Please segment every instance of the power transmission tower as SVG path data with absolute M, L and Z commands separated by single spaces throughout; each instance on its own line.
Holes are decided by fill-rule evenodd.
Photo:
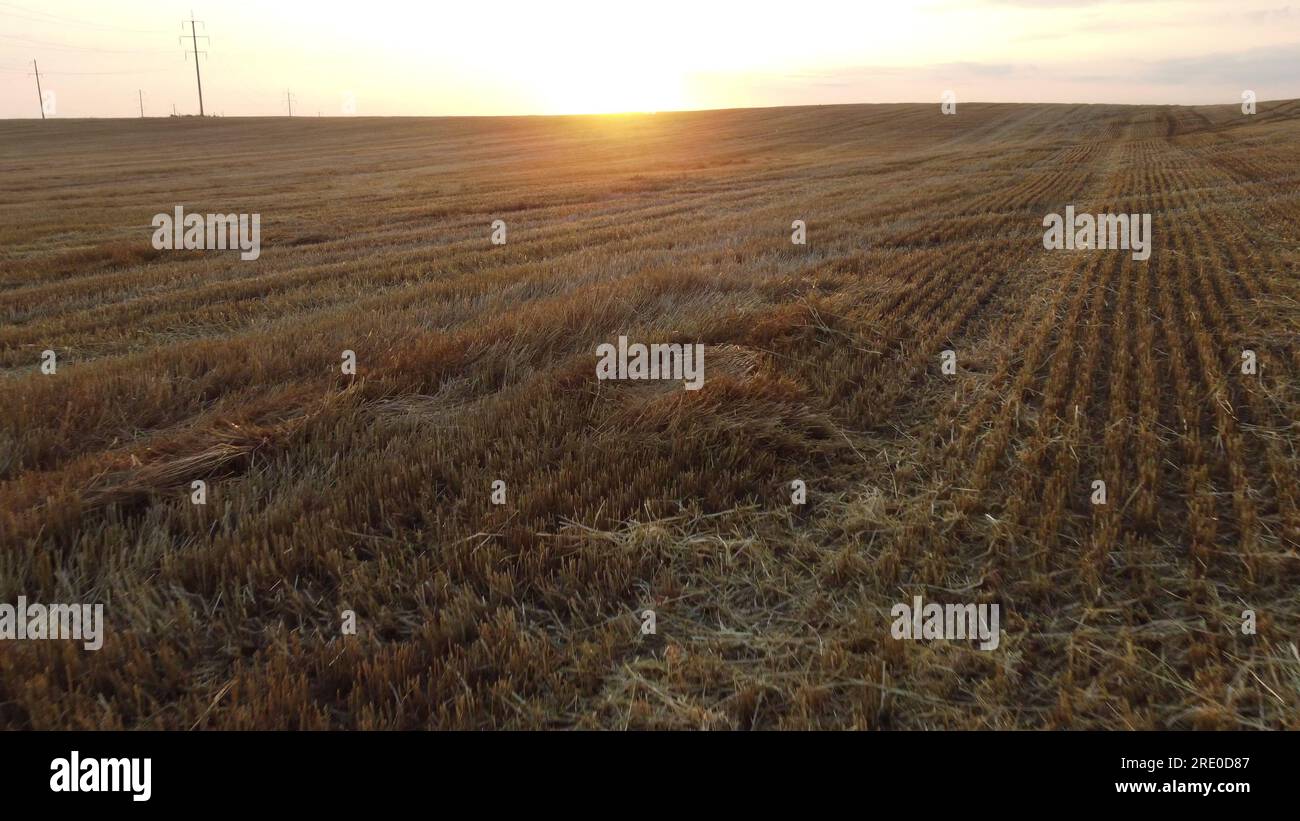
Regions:
M 46 119 L 45 114 L 45 110 L 43 94 L 40 86 L 39 71 L 36 60 L 34 58 L 33 63 L 35 73 L 38 92 L 38 99 L 40 106 L 42 120 Z
M 195 57 L 196 79 L 200 109 L 200 117 L 204 116 L 204 111 L 202 94 L 201 79 L 199 68 L 199 54 L 207 55 L 206 51 L 200 52 L 197 48 L 197 38 L 195 24 L 203 24 L 203 21 L 198 21 L 191 18 L 190 21 L 181 21 L 182 30 L 186 22 L 188 22 L 191 29 L 192 51 Z M 179 38 L 183 47 L 183 35 Z M 186 51 L 187 60 L 190 52 Z M 210 39 L 205 35 L 205 40 Z
M 292 118 L 292 108 L 293 96 L 288 89 L 286 91 L 286 99 L 288 106 L 288 116 Z

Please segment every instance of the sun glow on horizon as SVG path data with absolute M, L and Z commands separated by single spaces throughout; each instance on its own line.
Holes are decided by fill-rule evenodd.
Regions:
M 646 8 L 633 5 L 602 4 L 582 7 L 562 19 L 535 9 L 520 10 L 525 18 L 508 28 L 502 27 L 484 70 L 513 86 L 541 114 L 597 114 L 642 112 L 688 108 L 693 104 L 686 94 L 686 74 L 697 65 L 691 49 L 682 49 L 675 15 L 646 12 Z
M 616 67 L 603 66 L 598 73 L 546 72 L 545 76 L 538 78 L 538 101 L 543 114 L 606 114 L 651 112 L 683 109 L 689 106 L 684 93 L 684 77 L 634 64 Z

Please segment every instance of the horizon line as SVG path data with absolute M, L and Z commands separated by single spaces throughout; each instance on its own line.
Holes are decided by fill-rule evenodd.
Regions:
M 594 112 L 493 114 L 309 114 L 291 115 L 199 114 L 127 115 L 23 117 L 0 117 L 1 122 L 42 121 L 173 119 L 254 119 L 264 120 L 315 119 L 507 119 L 530 118 L 650 116 L 662 114 L 680 114 L 779 109 L 885 106 L 920 106 L 941 105 L 940 101 L 904 101 L 898 102 L 813 103 L 709 108 L 696 108 Z M 1202 108 L 1240 105 L 1240 101 L 1205 103 L 1142 103 L 1023 101 L 958 101 L 958 106 L 1100 106 L 1134 108 Z M 1257 100 L 1256 104 L 1300 102 L 1300 97 Z

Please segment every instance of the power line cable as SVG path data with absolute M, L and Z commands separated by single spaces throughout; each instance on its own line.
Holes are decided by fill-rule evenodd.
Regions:
M 145 50 L 140 49 L 130 50 L 105 49 L 93 47 L 78 46 L 66 44 L 56 43 L 13 35 L 0 34 L 0 38 L 18 41 L 56 50 L 124 54 L 141 54 L 174 53 L 168 50 L 159 50 L 155 49 Z
M 157 73 L 170 73 L 174 69 L 149 69 L 145 70 L 132 70 L 96 72 L 44 71 L 41 75 L 76 76 L 130 75 Z M 20 69 L 0 68 L 0 71 L 5 71 L 27 73 L 32 73 L 24 69 Z
M 171 33 L 165 30 L 145 30 L 120 27 L 110 25 L 78 20 L 9 3 L 0 2 L 0 6 L 21 10 L 25 14 L 16 14 L 12 12 L 0 11 L 0 14 L 36 22 L 67 25 L 79 25 L 106 31 L 113 31 L 133 33 L 162 34 Z M 30 15 L 41 15 L 41 17 L 28 16 Z

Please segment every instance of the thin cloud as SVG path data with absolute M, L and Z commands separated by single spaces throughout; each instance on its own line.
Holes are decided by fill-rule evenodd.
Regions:
M 1300 42 L 1279 47 L 1261 48 L 1238 52 L 1183 58 L 1173 58 L 1149 64 L 1137 77 L 1150 82 L 1169 84 L 1221 84 L 1227 82 L 1240 84 L 1244 87 L 1295 84 L 1297 76 L 1297 56 L 1300 52 Z

